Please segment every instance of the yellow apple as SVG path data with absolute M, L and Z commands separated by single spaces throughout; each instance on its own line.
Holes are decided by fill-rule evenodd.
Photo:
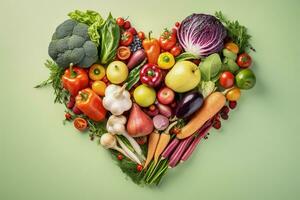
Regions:
M 140 85 L 136 88 L 135 89 L 133 94 L 135 102 L 142 107 L 147 107 L 151 105 L 155 102 L 156 97 L 156 93 L 154 89 L 153 88 L 148 86 L 144 84 Z
M 173 67 L 167 74 L 165 78 L 165 84 L 170 88 L 176 92 L 181 93 L 186 92 L 193 89 L 198 85 L 201 80 L 201 76 L 199 67 L 195 64 L 193 62 L 187 61 L 181 61 L 176 63 Z

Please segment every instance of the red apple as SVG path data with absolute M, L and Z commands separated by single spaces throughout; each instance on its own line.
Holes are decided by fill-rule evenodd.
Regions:
M 171 103 L 174 99 L 175 95 L 174 91 L 167 87 L 164 87 L 162 88 L 158 91 L 157 96 L 158 101 L 162 104 L 165 104 L 166 105 Z

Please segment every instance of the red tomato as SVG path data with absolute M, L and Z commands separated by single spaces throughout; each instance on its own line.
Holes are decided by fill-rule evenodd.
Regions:
M 175 28 L 176 26 L 177 28 L 180 26 L 180 22 L 176 22 L 175 24 Z
M 74 127 L 80 131 L 84 131 L 87 127 L 87 121 L 85 119 L 78 117 L 76 119 L 75 117 L 74 123 Z
M 137 33 L 136 29 L 133 27 L 132 27 L 127 30 L 128 31 L 130 32 L 134 35 L 138 34 Z
M 123 46 L 129 46 L 133 41 L 133 34 L 131 32 L 127 31 L 126 31 L 121 35 L 121 39 L 120 44 Z
M 68 112 L 66 112 L 65 115 L 65 119 L 67 120 L 71 120 L 72 119 L 72 115 Z
M 124 46 L 120 46 L 117 50 L 117 56 L 119 60 L 125 60 L 129 58 L 131 54 L 131 52 L 129 48 Z
M 170 50 L 170 53 L 175 57 L 181 54 L 182 50 L 182 48 L 180 46 L 176 45 Z
M 131 25 L 130 21 L 125 21 L 123 26 L 125 29 L 129 29 L 131 26 Z
M 234 84 L 234 79 L 235 79 L 233 74 L 231 72 L 227 71 L 225 72 L 223 72 L 220 77 L 219 81 L 220 85 L 224 88 L 229 88 L 233 86 Z
M 139 39 L 144 40 L 145 39 L 145 35 L 144 32 L 140 31 L 139 30 L 138 35 Z
M 118 154 L 117 157 L 118 160 L 122 160 L 123 159 L 123 155 L 122 154 Z
M 159 43 L 161 48 L 167 51 L 169 50 L 173 47 L 174 47 L 177 41 L 177 38 L 176 33 L 177 35 L 176 29 L 172 29 L 172 31 L 170 31 L 166 29 L 161 35 L 159 39 Z
M 251 65 L 252 61 L 252 59 L 247 53 L 243 53 L 239 55 L 237 59 L 237 64 L 242 68 L 247 68 Z
M 116 23 L 121 27 L 124 25 L 125 21 L 122 17 L 119 17 L 116 19 Z

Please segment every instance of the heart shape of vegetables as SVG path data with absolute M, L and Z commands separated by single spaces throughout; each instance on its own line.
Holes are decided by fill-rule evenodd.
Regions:
M 158 185 L 169 169 L 175 167 L 180 163 L 186 161 L 192 154 L 202 138 L 206 139 L 210 128 L 221 129 L 221 119 L 227 120 L 229 111 L 235 108 L 242 90 L 250 89 L 255 85 L 256 79 L 253 71 L 249 68 L 251 64 L 251 57 L 245 52 L 249 49 L 253 49 L 250 44 L 247 29 L 236 21 L 230 21 L 220 12 L 216 12 L 215 16 L 206 14 L 193 14 L 185 18 L 181 23 L 176 22 L 172 30 L 165 29 L 157 40 L 151 36 L 151 31 L 146 39 L 143 31 L 137 32 L 128 20 L 121 18 L 114 19 L 110 13 L 105 21 L 98 12 L 89 10 L 85 12 L 77 10 L 68 14 L 69 18 L 59 25 L 55 30 L 48 48 L 48 52 L 52 60 L 48 60 L 45 64 L 50 71 L 50 78 L 35 87 L 41 87 L 51 84 L 54 90 L 55 102 L 66 104 L 65 122 L 73 122 L 75 127 L 83 133 L 89 131 L 91 140 L 98 139 L 99 143 L 112 154 L 122 171 L 130 177 L 136 184 Z

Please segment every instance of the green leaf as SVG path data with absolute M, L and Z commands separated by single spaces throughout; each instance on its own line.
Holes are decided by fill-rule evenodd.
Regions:
M 222 67 L 222 71 L 229 71 L 234 74 L 240 69 L 236 62 L 233 60 L 229 58 L 224 58 Z
M 87 10 L 86 12 L 78 10 L 76 10 L 74 11 L 69 13 L 68 16 L 72 19 L 77 21 L 78 22 L 86 24 L 89 26 L 88 31 L 91 41 L 92 41 L 97 44 L 98 47 L 100 43 L 100 37 L 99 30 L 102 25 L 103 25 L 104 21 L 100 14 L 98 12 L 90 10 Z
M 202 79 L 202 80 L 206 81 L 210 81 L 213 77 L 216 77 L 219 73 L 221 69 L 222 63 L 219 54 L 215 53 L 213 54 L 212 54 L 203 60 L 202 61 L 199 66 L 200 68 Z
M 181 54 L 175 58 L 176 62 L 187 60 L 195 59 L 199 59 L 200 58 L 190 53 L 186 52 L 185 52 Z
M 212 81 L 201 81 L 201 82 L 198 87 L 199 92 L 201 92 L 204 98 L 205 98 L 210 95 L 210 94 L 216 90 L 216 87 L 214 82 Z
M 120 38 L 120 29 L 115 20 L 110 13 L 107 19 L 103 25 L 100 29 L 101 36 L 100 39 L 100 44 L 101 48 L 100 55 L 100 61 L 102 64 L 106 64 L 114 60 L 118 46 Z
M 140 75 L 139 77 L 141 67 L 145 64 L 147 60 L 145 59 L 143 62 L 136 67 L 130 71 L 129 75 L 126 81 L 127 84 L 126 89 L 129 90 L 139 81 L 140 77 Z

